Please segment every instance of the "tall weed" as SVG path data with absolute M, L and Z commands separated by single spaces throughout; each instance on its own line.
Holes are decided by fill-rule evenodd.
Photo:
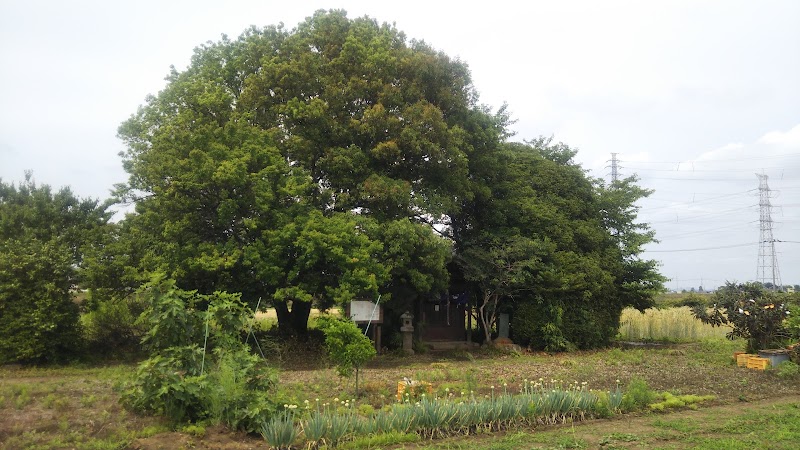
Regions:
M 705 338 L 724 337 L 727 332 L 726 328 L 714 327 L 703 323 L 691 314 L 691 309 L 687 306 L 662 309 L 649 308 L 642 313 L 634 308 L 627 308 L 623 311 L 620 321 L 619 337 L 623 340 L 630 341 L 695 341 Z

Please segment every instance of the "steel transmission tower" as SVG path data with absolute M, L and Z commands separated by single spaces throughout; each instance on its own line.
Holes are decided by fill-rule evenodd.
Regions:
M 775 240 L 773 236 L 773 232 L 771 215 L 770 190 L 768 183 L 768 176 L 763 174 L 756 174 L 759 180 L 760 208 L 760 230 L 759 251 L 757 271 L 757 280 L 763 284 L 768 282 L 772 283 L 774 290 L 778 290 L 781 285 L 777 256 L 775 250 Z
M 611 162 L 611 178 L 612 182 L 614 182 L 618 181 L 619 174 L 618 173 L 618 162 L 617 157 L 618 153 L 611 153 L 612 157 Z

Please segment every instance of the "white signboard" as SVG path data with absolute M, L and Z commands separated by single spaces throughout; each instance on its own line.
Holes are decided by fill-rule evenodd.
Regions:
M 375 322 L 373 323 L 381 322 L 380 312 L 381 308 L 377 307 L 375 303 L 368 301 L 353 301 L 350 303 L 349 314 L 351 319 L 355 322 Z

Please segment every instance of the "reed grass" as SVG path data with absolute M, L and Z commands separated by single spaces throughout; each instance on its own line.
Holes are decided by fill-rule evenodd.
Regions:
M 643 313 L 633 308 L 627 308 L 623 311 L 620 322 L 619 339 L 627 341 L 660 341 L 679 342 L 696 341 L 709 338 L 724 337 L 730 329 L 723 327 L 713 327 L 703 323 L 693 316 L 689 307 L 684 306 L 661 309 L 647 309 Z

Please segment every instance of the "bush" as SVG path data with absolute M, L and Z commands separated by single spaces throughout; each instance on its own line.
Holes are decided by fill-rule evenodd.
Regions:
M 783 361 L 776 367 L 777 375 L 782 378 L 794 378 L 800 376 L 800 365 L 792 361 Z
M 79 353 L 82 346 L 78 306 L 73 302 L 70 287 L 74 270 L 69 258 L 69 251 L 56 241 L 41 242 L 35 239 L 17 240 L 9 239 L 0 242 L 0 337 L 0 364 L 12 362 L 62 362 Z
M 238 296 L 220 292 L 206 296 L 177 289 L 173 281 L 157 277 L 138 292 L 148 300 L 149 306 L 142 316 L 142 323 L 147 325 L 148 330 L 143 340 L 151 351 L 151 356 L 140 364 L 132 380 L 125 386 L 122 398 L 123 404 L 133 410 L 163 415 L 175 422 L 207 420 L 224 424 L 232 428 L 255 432 L 276 410 L 276 400 L 273 396 L 276 386 L 275 372 L 267 367 L 264 360 L 252 354 L 242 339 L 247 309 Z M 208 311 L 199 311 L 190 307 L 199 303 L 208 303 Z
M 560 305 L 554 304 L 545 305 L 541 299 L 537 299 L 537 301 L 520 303 L 515 308 L 512 319 L 511 328 L 514 341 L 520 345 L 548 351 L 566 351 L 575 348 L 565 337 L 562 332 L 563 310 Z
M 788 314 L 788 306 L 776 293 L 766 290 L 760 283 L 751 283 L 739 284 L 729 283 L 714 294 L 714 303 L 710 312 L 703 306 L 697 306 L 692 309 L 693 314 L 702 321 L 713 326 L 729 325 L 732 329 L 728 334 L 729 339 L 742 338 L 747 340 L 747 352 L 754 353 L 762 349 L 783 347 L 784 341 L 789 335 L 783 323 Z
M 656 393 L 649 388 L 646 381 L 640 378 L 633 378 L 629 383 L 623 394 L 622 401 L 620 408 L 624 411 L 632 411 L 645 408 L 653 402 L 656 398 Z
M 136 297 L 132 296 L 120 299 L 112 299 L 98 303 L 95 309 L 84 314 L 81 319 L 83 331 L 88 349 L 106 354 L 132 353 L 139 350 L 141 340 L 147 330 L 143 324 L 137 320 L 143 311 L 145 305 Z
M 695 293 L 691 293 L 677 302 L 675 306 L 679 307 L 683 306 L 687 306 L 691 308 L 700 307 L 707 307 L 711 306 L 710 301 L 712 297 L 708 295 L 699 295 Z
M 800 304 L 793 303 L 788 308 L 788 314 L 785 323 L 786 329 L 794 343 L 800 343 Z

